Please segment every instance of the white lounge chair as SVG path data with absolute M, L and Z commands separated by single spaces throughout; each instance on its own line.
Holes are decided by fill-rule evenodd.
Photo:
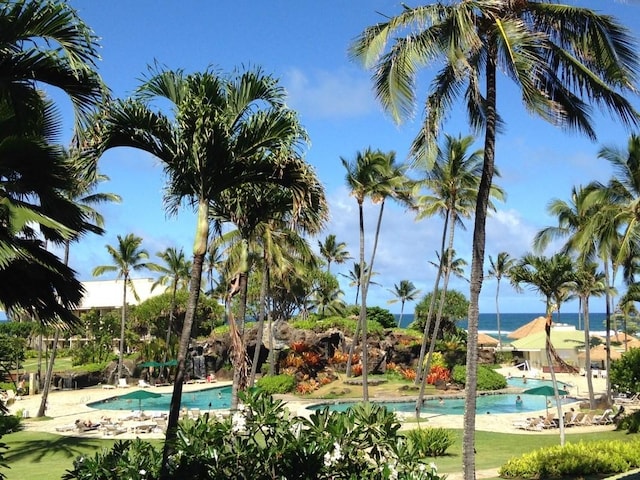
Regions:
M 116 424 L 105 424 L 103 427 L 103 434 L 106 436 L 114 436 L 128 432 L 126 428 L 120 425 Z
M 139 387 L 142 388 L 150 388 L 151 386 L 150 384 L 143 379 L 139 379 L 138 384 Z
M 594 425 L 605 425 L 613 423 L 611 417 L 613 413 L 612 409 L 606 409 L 603 413 L 602 415 L 598 415 L 594 416 L 592 423 Z
M 117 386 L 119 388 L 129 388 L 129 386 L 126 378 L 119 378 Z

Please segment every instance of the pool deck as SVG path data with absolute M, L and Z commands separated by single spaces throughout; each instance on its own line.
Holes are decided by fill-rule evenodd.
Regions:
M 49 432 L 64 435 L 77 435 L 104 438 L 104 433 L 100 430 L 81 433 L 74 429 L 58 431 L 63 427 L 72 425 L 76 419 L 84 420 L 89 419 L 94 423 L 100 422 L 101 418 L 122 419 L 131 412 L 120 410 L 108 410 L 91 408 L 86 404 L 126 393 L 139 388 L 137 385 L 127 388 L 107 389 L 98 387 L 75 390 L 50 392 L 46 414 L 49 419 L 45 420 L 34 419 L 40 404 L 41 395 L 27 396 L 17 400 L 10 406 L 10 411 L 14 413 L 19 410 L 27 411 L 30 416 L 23 421 L 25 430 Z M 515 428 L 512 423 L 523 420 L 523 417 L 546 414 L 544 410 L 536 412 L 528 412 L 508 414 L 485 414 L 478 412 L 476 419 L 476 430 L 533 435 L 557 435 L 557 430 L 529 431 Z M 464 416 L 424 413 L 421 417 L 421 424 L 425 426 L 463 429 Z M 571 396 L 584 398 L 587 391 L 587 382 L 585 377 L 579 375 L 557 374 L 558 381 L 570 385 L 569 390 Z M 307 416 L 311 413 L 307 408 L 311 404 L 321 403 L 321 400 L 305 400 L 292 396 L 280 396 L 294 415 Z M 141 434 L 137 432 L 135 420 L 123 420 L 123 426 L 126 431 L 117 435 L 116 438 L 163 438 L 164 434 L 158 431 Z M 213 383 L 187 384 L 183 385 L 183 394 L 208 388 L 227 386 L 230 382 L 217 381 Z M 606 426 L 584 426 L 566 429 L 568 436 L 574 432 L 599 431 L 613 429 L 611 425 Z M 418 425 L 412 414 L 399 414 L 404 428 L 413 428 Z M 605 378 L 594 378 L 593 383 L 596 394 L 604 393 L 606 387 Z M 150 390 L 159 393 L 172 393 L 173 386 L 150 387 Z M 522 376 L 522 372 L 515 369 L 503 368 L 501 374 L 516 376 Z M 404 397 L 403 401 L 411 401 L 412 397 Z

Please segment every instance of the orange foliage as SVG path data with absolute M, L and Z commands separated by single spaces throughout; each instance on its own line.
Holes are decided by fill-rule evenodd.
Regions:
M 295 352 L 299 354 L 309 350 L 309 345 L 302 341 L 296 341 L 298 342 L 293 342 L 291 345 L 291 349 Z
M 363 373 L 362 372 L 363 369 L 361 364 L 354 364 L 356 365 L 352 365 L 352 375 L 355 376 L 359 376 Z
M 309 394 L 319 388 L 319 383 L 312 379 L 307 381 L 301 382 L 297 385 L 296 389 L 298 393 L 303 394 Z
M 321 361 L 321 356 L 317 353 L 309 351 L 306 351 L 302 353 L 302 357 L 308 366 L 314 367 L 318 365 Z
M 450 372 L 447 368 L 440 366 L 432 366 L 429 373 L 427 377 L 427 383 L 434 385 L 440 380 L 447 382 L 450 380 Z
M 333 356 L 329 359 L 329 363 L 332 364 L 343 364 L 347 362 L 348 358 L 348 353 L 337 350 L 335 350 Z

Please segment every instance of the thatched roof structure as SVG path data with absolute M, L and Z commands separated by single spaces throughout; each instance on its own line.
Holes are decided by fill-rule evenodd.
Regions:
M 515 339 L 520 339 L 541 331 L 544 332 L 545 327 L 546 323 L 546 317 L 540 316 L 530 322 L 520 327 L 514 331 L 508 334 L 508 338 Z
M 481 346 L 497 346 L 499 342 L 498 339 L 495 338 L 487 334 L 480 332 L 478 334 L 478 345 Z

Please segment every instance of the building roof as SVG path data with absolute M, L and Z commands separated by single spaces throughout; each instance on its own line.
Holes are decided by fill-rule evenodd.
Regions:
M 499 343 L 497 339 L 485 333 L 479 332 L 478 335 L 478 345 L 483 346 L 487 346 L 498 345 L 498 342 Z
M 86 291 L 78 308 L 79 312 L 95 308 L 102 309 L 122 308 L 124 280 L 115 280 L 93 281 L 81 282 Z M 132 305 L 136 305 L 154 296 L 156 296 L 164 292 L 164 288 L 157 288 L 151 293 L 151 287 L 156 280 L 149 278 L 143 278 L 139 279 L 132 279 L 131 281 L 139 298 L 138 302 L 130 288 L 127 288 L 127 304 Z
M 604 344 L 600 344 L 590 349 L 590 361 L 602 361 L 606 360 L 606 347 Z M 615 360 L 621 358 L 622 353 L 619 349 L 611 348 L 610 359 Z M 586 358 L 586 354 L 583 350 L 579 355 L 579 358 L 583 359 Z
M 539 316 L 528 323 L 520 327 L 514 331 L 508 334 L 508 338 L 515 339 L 520 339 L 528 336 L 534 333 L 542 331 L 543 333 L 546 323 L 546 317 L 542 316 Z
M 558 328 L 552 327 L 550 335 L 553 346 L 557 350 L 574 350 L 580 348 L 584 348 L 585 343 L 584 335 L 584 331 L 578 330 L 564 326 Z M 544 350 L 546 347 L 546 334 L 544 330 L 532 334 L 517 340 L 511 343 L 512 347 L 516 350 L 525 351 L 533 351 Z

